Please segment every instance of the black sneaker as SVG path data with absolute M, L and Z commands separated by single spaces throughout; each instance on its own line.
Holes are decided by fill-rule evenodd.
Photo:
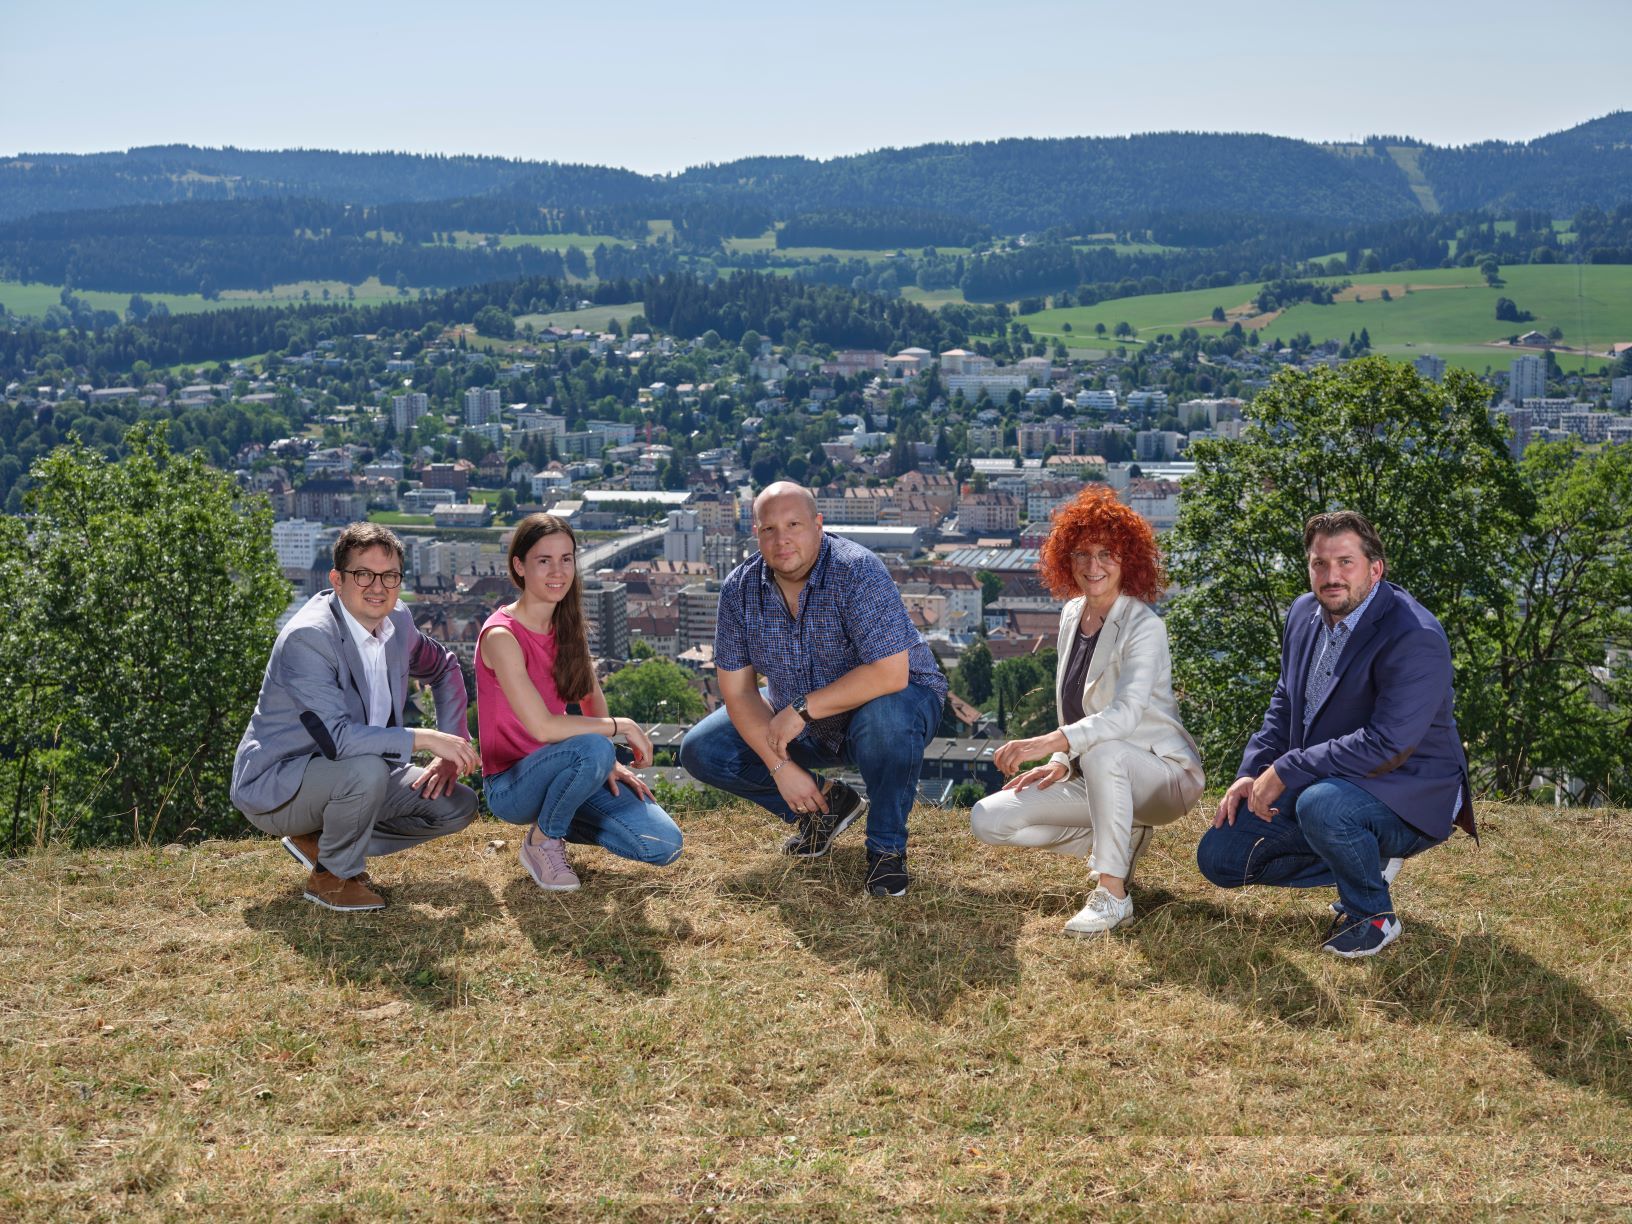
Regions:
M 799 817 L 798 832 L 787 839 L 783 846 L 783 853 L 799 857 L 818 857 L 828 853 L 835 838 L 865 812 L 868 801 L 851 787 L 833 778 L 825 784 L 822 792 L 829 811 L 803 814 Z
M 909 884 L 904 855 L 888 853 L 878 854 L 869 851 L 866 889 L 869 894 L 876 897 L 900 897 L 905 895 Z

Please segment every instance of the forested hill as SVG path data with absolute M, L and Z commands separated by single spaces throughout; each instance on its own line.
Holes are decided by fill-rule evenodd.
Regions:
M 781 217 L 822 209 L 913 207 L 982 224 L 1004 233 L 1088 224 L 1125 225 L 1165 213 L 1222 212 L 1345 222 L 1388 219 L 1419 211 L 1405 175 L 1385 153 L 1342 158 L 1307 142 L 1261 135 L 1166 133 L 1120 138 L 1020 139 L 884 150 L 820 163 L 801 158 L 757 159 L 689 170 L 674 182 L 683 194 L 729 189 L 765 200 Z
M 339 152 L 316 150 L 253 151 L 172 145 L 84 155 L 24 154 L 0 161 L 0 221 L 46 212 L 114 208 L 142 204 L 283 197 L 361 204 L 435 201 L 499 194 L 525 181 L 529 194 L 583 206 L 645 202 L 655 195 L 655 180 L 623 169 L 488 157 Z
M 1530 207 L 1568 216 L 1584 206 L 1613 207 L 1632 193 L 1632 114 L 1624 111 L 1524 144 L 1494 142 L 1454 149 L 1408 143 L 1402 157 L 1386 137 L 1360 146 L 1328 147 L 1267 135 L 1164 133 L 1115 138 L 1019 139 L 882 150 L 824 161 L 795 157 L 766 157 L 695 167 L 675 176 L 645 176 L 621 169 L 480 157 L 292 150 L 265 152 L 172 145 L 86 155 L 28 154 L 0 161 L 0 222 L 41 213 L 176 202 L 289 196 L 349 204 L 419 203 L 467 198 L 510 199 L 549 209 L 598 208 L 655 218 L 681 216 L 689 208 L 733 208 L 746 226 L 834 209 L 901 209 L 1007 233 L 1094 222 L 1116 228 L 1175 213 L 1223 213 L 1349 224 L 1407 216 L 1423 208 L 1413 183 L 1446 209 Z
M 1624 110 L 1524 144 L 1501 142 L 1487 142 L 1455 149 L 1424 148 L 1419 165 L 1443 209 L 1523 207 L 1547 211 L 1555 217 L 1571 215 L 1582 207 L 1594 205 L 1605 210 L 1632 197 L 1632 112 Z

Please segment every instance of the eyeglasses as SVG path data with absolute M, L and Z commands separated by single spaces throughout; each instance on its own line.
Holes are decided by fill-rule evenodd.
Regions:
M 1091 552 L 1079 550 L 1074 550 L 1069 555 L 1074 562 L 1089 562 L 1097 560 L 1101 562 L 1114 564 L 1118 562 L 1117 555 L 1107 550 L 1100 550 L 1096 552 Z
M 354 583 L 364 589 L 371 588 L 377 580 L 387 589 L 395 589 L 399 587 L 404 575 L 399 571 L 390 571 L 379 573 L 363 568 L 340 571 L 349 576 Z

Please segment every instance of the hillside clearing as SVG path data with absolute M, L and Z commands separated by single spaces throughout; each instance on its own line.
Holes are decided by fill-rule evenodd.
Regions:
M 1397 892 L 1406 938 L 1374 961 L 1343 962 L 1317 952 L 1328 893 L 1216 892 L 1193 869 L 1200 814 L 1160 834 L 1137 883 L 1138 923 L 1104 940 L 1076 941 L 1058 930 L 1086 892 L 1080 862 L 975 844 L 958 812 L 915 816 L 912 893 L 892 903 L 860 896 L 861 841 L 850 834 L 833 859 L 801 864 L 775 854 L 772 821 L 741 807 L 682 818 L 688 851 L 671 871 L 648 871 L 580 849 L 581 893 L 539 894 L 514 863 L 515 830 L 489 821 L 417 853 L 372 864 L 393 905 L 380 916 L 342 918 L 302 902 L 299 870 L 270 839 L 210 842 L 182 851 L 46 851 L 0 871 L 5 1010 L 0 1198 L 12 1218 L 318 1213 L 330 1218 L 534 1214 L 546 1206 L 607 1218 L 768 1218 L 931 1205 L 944 1214 L 1055 1215 L 1092 1200 L 1125 1215 L 1205 1204 L 1237 1214 L 1246 1203 L 1321 1213 L 1366 1206 L 1391 1215 L 1546 1202 L 1555 1209 L 1632 1204 L 1632 944 L 1632 814 L 1483 806 L 1484 846 L 1462 838 L 1407 865 Z

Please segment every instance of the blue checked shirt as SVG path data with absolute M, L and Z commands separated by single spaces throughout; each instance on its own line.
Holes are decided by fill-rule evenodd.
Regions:
M 1375 583 L 1361 604 L 1333 627 L 1326 624 L 1324 610 L 1317 605 L 1314 615 L 1319 627 L 1318 643 L 1315 662 L 1308 673 L 1304 696 L 1303 721 L 1306 731 L 1329 688 L 1337 665 L 1349 638 L 1375 596 L 1378 588 Z
M 856 668 L 908 650 L 909 682 L 945 696 L 947 685 L 930 650 L 910 620 L 896 586 L 878 556 L 856 543 L 824 533 L 818 557 L 800 595 L 798 617 L 792 616 L 762 556 L 753 557 L 736 568 L 721 586 L 714 660 L 719 671 L 737 671 L 752 665 L 767 681 L 771 706 L 779 711 L 795 699 L 831 684 Z M 816 720 L 803 733 L 821 747 L 836 752 L 842 745 L 849 712 Z

